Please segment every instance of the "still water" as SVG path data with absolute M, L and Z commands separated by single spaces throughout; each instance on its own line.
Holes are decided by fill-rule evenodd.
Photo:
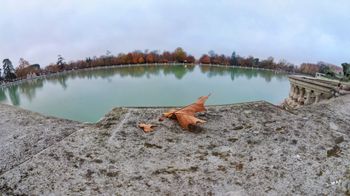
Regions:
M 217 104 L 225 104 L 261 100 L 265 100 L 275 104 L 279 103 L 288 96 L 289 88 L 289 83 L 286 75 L 269 71 L 235 68 L 200 66 L 153 66 L 114 68 L 91 71 L 81 71 L 45 79 L 35 80 L 11 87 L 0 89 L 0 103 L 10 104 L 44 114 L 69 119 L 85 122 L 96 122 L 115 106 L 177 106 L 186 105 L 195 101 L 199 96 L 212 94 L 207 102 L 208 105 Z

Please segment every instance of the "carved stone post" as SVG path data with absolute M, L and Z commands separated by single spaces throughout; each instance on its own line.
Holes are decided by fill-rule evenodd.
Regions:
M 318 103 L 320 100 L 321 93 L 319 92 L 315 92 L 316 98 L 315 99 L 315 103 Z
M 304 103 L 306 105 L 312 104 L 311 103 L 311 90 L 309 89 L 305 89 L 306 95 L 306 99 Z
M 300 89 L 300 91 L 298 101 L 300 104 L 303 104 L 304 102 L 305 88 L 304 88 Z
M 299 87 L 297 86 L 296 85 L 294 89 L 293 100 L 298 101 L 299 93 Z

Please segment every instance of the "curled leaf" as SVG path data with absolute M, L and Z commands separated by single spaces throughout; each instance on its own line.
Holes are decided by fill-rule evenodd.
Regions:
M 157 126 L 150 124 L 146 124 L 142 123 L 138 125 L 140 127 L 138 128 L 144 129 L 142 130 L 146 133 L 150 132 L 154 130 L 153 128 Z
M 206 110 L 204 105 L 207 99 L 209 98 L 210 94 L 207 96 L 203 96 L 198 98 L 198 100 L 194 103 L 180 109 L 176 110 L 177 109 L 172 109 L 167 112 L 163 113 L 164 117 L 169 118 L 176 118 L 178 121 L 181 127 L 185 128 L 183 129 L 188 129 L 190 124 L 191 125 L 195 125 L 198 123 L 203 123 L 206 121 L 197 118 L 193 115 L 197 112 L 207 111 Z
M 175 112 L 179 110 L 176 109 L 171 109 L 167 112 L 163 113 L 163 116 L 167 118 L 171 118 L 175 117 L 174 111 Z
M 186 129 L 190 128 L 189 127 L 189 125 L 196 125 L 198 123 L 203 123 L 207 121 L 202 120 L 197 118 L 192 115 L 187 114 L 182 112 L 176 112 L 175 114 L 180 125 L 182 127 Z

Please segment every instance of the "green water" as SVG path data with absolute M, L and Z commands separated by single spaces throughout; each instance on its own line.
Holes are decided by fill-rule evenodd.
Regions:
M 81 71 L 47 79 L 35 80 L 16 86 L 0 89 L 0 102 L 17 106 L 44 114 L 74 120 L 90 122 L 96 122 L 115 106 L 177 106 L 186 105 L 195 101 L 198 97 L 203 95 L 212 94 L 206 104 L 225 104 L 261 100 L 265 100 L 275 104 L 279 103 L 288 96 L 289 88 L 289 83 L 286 75 L 268 71 L 234 68 L 224 68 L 204 66 L 187 66 L 180 65 L 176 66 L 161 66 L 131 67 L 107 69 L 91 71 Z

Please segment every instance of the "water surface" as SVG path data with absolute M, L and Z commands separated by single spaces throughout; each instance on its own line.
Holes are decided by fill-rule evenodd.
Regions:
M 47 79 L 39 79 L 24 83 L 16 86 L 0 89 L 0 102 L 17 106 L 44 114 L 58 117 L 87 122 L 96 122 L 106 113 L 116 106 L 177 106 L 186 105 L 195 101 L 198 97 L 203 95 L 212 94 L 206 104 L 224 104 L 263 100 L 276 104 L 280 103 L 288 95 L 289 89 L 289 84 L 287 75 L 268 71 L 249 69 L 200 66 L 187 66 L 179 65 L 177 66 L 156 66 L 130 67 L 106 69 L 91 71 L 81 71 L 68 74 Z

